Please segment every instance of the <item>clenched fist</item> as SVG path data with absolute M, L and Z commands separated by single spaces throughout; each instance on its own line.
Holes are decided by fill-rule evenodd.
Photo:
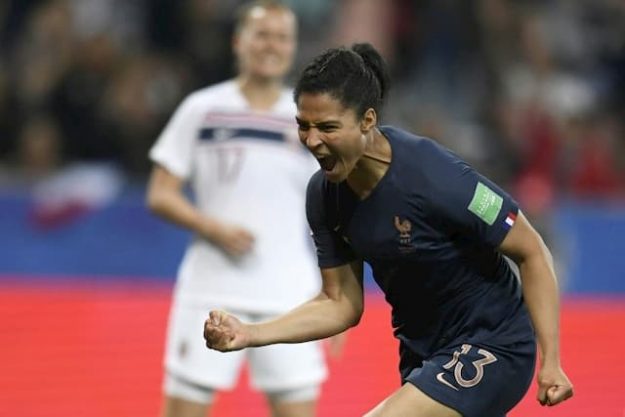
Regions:
M 570 381 L 559 366 L 545 366 L 543 365 L 538 374 L 538 382 L 539 386 L 537 394 L 537 399 L 541 405 L 553 406 L 573 396 L 573 387 Z
M 204 328 L 204 337 L 208 348 L 223 352 L 234 351 L 248 347 L 249 343 L 248 329 L 246 325 L 242 323 L 235 317 L 223 311 L 216 310 L 209 313 L 209 318 L 205 321 Z

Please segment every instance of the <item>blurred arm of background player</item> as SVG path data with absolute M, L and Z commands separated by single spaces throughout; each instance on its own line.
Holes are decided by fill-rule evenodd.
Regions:
M 215 218 L 204 215 L 198 210 L 186 196 L 183 190 L 184 182 L 161 166 L 155 165 L 151 172 L 147 194 L 147 205 L 153 213 L 170 222 L 190 230 L 219 247 L 230 256 L 240 256 L 251 250 L 254 242 L 254 236 L 244 228 L 222 222 Z
M 199 211 L 186 196 L 183 189 L 185 182 L 159 165 L 155 165 L 151 173 L 147 193 L 147 204 L 152 212 L 164 219 L 194 232 L 223 249 L 230 256 L 240 256 L 251 250 L 254 242 L 254 236 L 248 231 L 238 226 L 221 222 L 213 217 L 206 216 Z M 347 332 L 342 332 L 327 339 L 327 352 L 330 358 L 341 359 L 347 339 Z
M 155 165 L 152 171 L 148 185 L 147 200 L 148 206 L 152 212 L 166 220 L 192 231 L 219 246 L 230 256 L 239 256 L 247 252 L 252 248 L 254 237 L 250 232 L 240 227 L 222 222 L 212 217 L 208 217 L 201 213 L 186 196 L 183 190 L 184 182 L 179 178 L 160 165 Z M 327 350 L 330 357 L 337 359 L 342 356 L 347 339 L 345 331 L 327 339 Z
M 336 359 L 340 359 L 343 354 L 347 340 L 347 331 L 343 332 L 327 338 L 327 351 L 330 358 Z

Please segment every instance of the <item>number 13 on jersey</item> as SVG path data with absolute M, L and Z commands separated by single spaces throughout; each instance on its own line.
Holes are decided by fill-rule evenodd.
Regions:
M 480 348 L 477 352 L 480 358 L 471 362 L 473 369 L 466 372 L 474 377 L 467 379 L 463 378 L 463 371 L 464 365 L 461 360 L 461 355 L 467 355 L 473 347 L 471 344 L 463 344 L 460 350 L 454 352 L 450 361 L 442 367 L 449 370 L 453 369 L 453 374 L 456 384 L 463 388 L 469 388 L 475 386 L 480 383 L 484 375 L 484 367 L 497 361 L 497 358 L 490 352 L 484 349 Z M 437 380 L 447 386 L 457 391 L 460 389 L 450 381 L 446 380 L 444 371 L 436 375 Z

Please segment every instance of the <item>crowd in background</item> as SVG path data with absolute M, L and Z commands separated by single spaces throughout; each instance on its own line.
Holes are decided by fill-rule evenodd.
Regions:
M 625 1 L 609 0 L 289 0 L 300 19 L 300 44 L 296 69 L 326 47 L 368 40 L 383 52 L 395 77 L 383 119 L 440 141 L 512 192 L 530 215 L 547 211 L 561 198 L 612 199 L 625 196 Z M 34 184 L 78 164 L 84 166 L 106 164 L 122 177 L 143 182 L 149 168 L 147 152 L 178 103 L 191 90 L 228 78 L 234 73 L 230 48 L 233 14 L 240 0 L 16 0 L 0 2 L 0 183 Z

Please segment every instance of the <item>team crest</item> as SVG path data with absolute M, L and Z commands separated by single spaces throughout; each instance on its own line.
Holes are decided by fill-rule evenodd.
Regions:
M 412 226 L 411 222 L 407 219 L 402 219 L 398 216 L 394 216 L 394 225 L 396 229 L 399 233 L 399 247 L 400 251 L 405 253 L 414 251 L 415 249 L 412 245 L 412 236 L 411 234 L 412 230 Z

